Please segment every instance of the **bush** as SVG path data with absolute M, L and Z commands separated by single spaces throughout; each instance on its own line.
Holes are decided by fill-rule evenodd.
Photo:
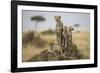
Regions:
M 73 44 L 70 46 L 65 47 L 65 49 L 63 51 L 67 58 L 70 59 L 81 59 L 81 56 L 79 51 L 78 50 L 77 46 L 74 44 Z
M 24 46 L 31 42 L 32 42 L 32 41 L 34 37 L 34 32 L 30 31 L 26 33 L 23 32 L 24 34 L 22 38 L 22 42 Z
M 49 29 L 47 30 L 42 32 L 42 34 L 55 34 L 55 31 L 51 30 L 53 29 Z
M 22 39 L 23 47 L 26 47 L 28 44 L 32 46 L 33 44 L 35 47 L 42 48 L 48 43 L 44 40 L 42 39 L 41 39 L 39 35 L 38 36 L 34 35 L 37 34 L 31 31 L 30 31 L 26 33 L 25 32 Z

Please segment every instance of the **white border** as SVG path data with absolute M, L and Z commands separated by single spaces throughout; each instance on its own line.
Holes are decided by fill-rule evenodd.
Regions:
M 47 7 L 33 6 L 27 6 L 19 5 L 18 8 L 18 13 L 17 11 L 18 15 L 17 18 L 18 22 L 17 26 L 18 25 L 17 31 L 18 29 L 18 34 L 17 38 L 18 36 L 17 41 L 18 39 L 17 47 L 18 45 L 17 52 L 17 57 L 18 57 L 17 61 L 18 63 L 17 64 L 18 68 L 33 67 L 47 66 L 51 66 L 64 65 L 70 65 L 85 64 L 91 64 L 92 63 L 93 65 L 94 61 L 94 10 L 90 9 L 82 9 L 68 8 L 63 8 L 51 7 Z M 29 62 L 25 63 L 27 62 L 23 63 L 22 60 L 22 10 L 34 10 L 49 11 L 58 11 L 62 12 L 60 11 L 65 12 L 79 12 L 86 13 L 90 13 L 90 33 L 91 31 L 90 36 L 90 49 L 91 47 L 90 52 L 90 59 L 84 60 L 75 60 L 61 61 L 50 61 L 46 62 L 48 61 L 44 62 Z

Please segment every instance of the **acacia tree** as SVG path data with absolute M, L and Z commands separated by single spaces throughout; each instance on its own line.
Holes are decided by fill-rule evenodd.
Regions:
M 78 32 L 78 26 L 79 28 L 80 24 L 74 24 L 74 28 L 75 26 Z
M 37 30 L 38 24 L 40 22 L 45 21 L 45 18 L 41 16 L 33 16 L 32 18 L 31 16 L 31 21 L 35 21 L 35 30 Z

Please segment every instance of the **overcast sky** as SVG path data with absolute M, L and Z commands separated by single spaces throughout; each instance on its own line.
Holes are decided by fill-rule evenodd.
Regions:
M 45 18 L 45 21 L 38 23 L 37 30 L 41 30 L 52 29 L 54 30 L 56 27 L 56 23 L 54 17 L 55 16 L 61 16 L 62 17 L 61 20 L 62 21 L 64 26 L 73 26 L 75 24 L 80 24 L 79 30 L 88 31 L 90 30 L 90 14 L 82 13 L 78 13 L 68 12 L 70 13 L 66 12 L 52 12 L 44 11 L 46 12 L 42 11 L 35 11 L 27 10 L 23 10 L 22 13 L 22 18 L 23 22 L 22 20 L 23 24 L 22 23 L 23 27 L 23 31 L 35 30 L 35 26 L 36 22 L 35 21 L 31 21 L 31 17 L 36 16 L 41 16 Z

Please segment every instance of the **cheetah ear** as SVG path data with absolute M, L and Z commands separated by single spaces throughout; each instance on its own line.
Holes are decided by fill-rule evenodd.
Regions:
M 61 18 L 61 16 L 57 16 L 59 17 L 60 20 Z
M 54 16 L 54 17 L 56 21 L 58 20 L 58 16 Z
M 69 30 L 73 31 L 75 29 L 71 26 L 70 25 Z
M 58 23 L 60 21 L 61 17 L 62 16 L 54 16 L 55 19 Z
M 74 29 L 71 25 L 72 31 L 74 30 Z

